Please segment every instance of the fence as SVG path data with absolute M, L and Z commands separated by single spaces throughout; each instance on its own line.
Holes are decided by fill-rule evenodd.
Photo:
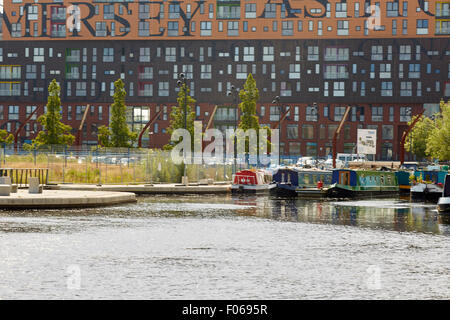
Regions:
M 13 170 L 19 182 L 21 174 L 28 176 L 37 169 L 49 169 L 43 181 L 47 183 L 77 183 L 100 184 L 135 184 L 158 183 L 179 183 L 184 173 L 184 164 L 173 164 L 170 153 L 161 150 L 141 149 L 120 149 L 89 147 L 80 147 L 67 148 L 59 146 L 48 146 L 40 149 L 26 150 L 21 148 L 15 153 L 13 147 L 3 147 L 0 152 L 0 170 Z M 231 181 L 234 170 L 233 162 L 224 164 L 193 164 L 185 165 L 189 182 L 198 182 L 203 179 L 212 179 L 216 181 Z M 247 168 L 247 165 L 239 165 L 238 170 Z

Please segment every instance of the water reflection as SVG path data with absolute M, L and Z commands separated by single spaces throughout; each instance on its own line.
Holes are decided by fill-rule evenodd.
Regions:
M 411 203 L 406 200 L 373 200 L 332 202 L 322 201 L 313 201 L 291 198 L 247 197 L 233 197 L 234 204 L 253 205 L 252 215 L 283 221 L 293 221 L 307 223 L 319 223 L 360 227 L 377 228 L 402 232 L 418 232 L 450 235 L 449 219 L 437 213 L 435 206 L 418 203 Z
M 247 195 L 243 196 L 192 196 L 162 196 L 140 197 L 138 203 L 106 208 L 101 208 L 77 210 L 38 210 L 16 211 L 0 211 L 0 232 L 25 233 L 68 233 L 79 232 L 91 227 L 129 227 L 140 223 L 138 219 L 163 218 L 221 218 L 234 219 L 238 217 L 251 217 L 292 222 L 326 224 L 388 230 L 402 232 L 417 232 L 446 235 L 450 235 L 450 218 L 438 214 L 435 205 L 419 203 L 411 203 L 407 200 L 399 199 L 348 201 L 322 201 L 280 197 Z

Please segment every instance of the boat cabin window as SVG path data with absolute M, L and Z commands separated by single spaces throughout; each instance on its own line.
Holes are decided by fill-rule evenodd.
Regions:
M 288 184 L 291 183 L 291 176 L 289 173 L 287 176 L 287 182 Z
M 383 174 L 380 178 L 380 184 L 383 185 L 384 183 L 384 178 Z
M 281 182 L 284 183 L 285 181 L 285 173 L 282 173 L 281 176 Z
M 308 174 L 305 174 L 304 176 L 304 180 L 305 184 L 310 184 L 310 178 Z
M 340 172 L 340 184 L 345 185 L 349 185 L 350 183 L 350 178 L 349 180 L 350 176 L 349 178 L 350 173 L 345 171 L 344 172 Z

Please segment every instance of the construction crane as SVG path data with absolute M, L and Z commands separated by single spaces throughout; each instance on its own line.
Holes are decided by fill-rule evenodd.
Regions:
M 333 149 L 333 168 L 336 168 L 336 164 L 337 148 L 337 138 L 341 130 L 343 125 L 346 120 L 351 109 L 350 105 L 349 107 L 348 105 L 347 108 L 342 118 L 338 127 L 335 132 L 334 132 L 332 145 Z

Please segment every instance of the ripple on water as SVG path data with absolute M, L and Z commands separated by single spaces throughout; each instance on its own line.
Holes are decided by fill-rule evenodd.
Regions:
M 97 299 L 132 298 L 157 299 L 296 299 L 449 299 L 450 252 L 449 227 L 438 220 L 429 206 L 392 201 L 362 201 L 330 203 L 261 197 L 234 198 L 230 197 L 185 197 L 142 197 L 137 204 L 99 209 L 32 212 L 0 212 L 0 298 L 65 299 L 93 298 Z M 73 267 L 80 272 L 81 286 L 79 290 L 68 288 L 68 278 L 74 275 Z

